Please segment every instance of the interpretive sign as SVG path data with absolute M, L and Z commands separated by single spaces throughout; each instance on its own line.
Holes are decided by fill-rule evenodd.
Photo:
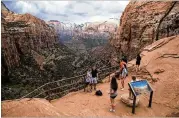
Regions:
M 153 92 L 153 91 L 150 85 L 147 80 L 141 80 L 139 81 L 131 82 L 128 84 L 131 90 L 134 97 L 133 102 L 133 106 L 132 113 L 135 113 L 135 109 L 136 97 L 137 96 L 141 94 L 144 94 L 149 93 L 150 95 L 149 103 L 149 107 L 151 107 Z

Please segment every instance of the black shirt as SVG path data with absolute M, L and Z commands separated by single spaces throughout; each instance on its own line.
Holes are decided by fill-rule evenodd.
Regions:
M 96 68 L 94 71 L 93 68 L 91 73 L 93 78 L 96 77 L 97 77 L 98 70 L 97 72 Z
M 140 62 L 141 61 L 141 57 L 139 56 L 137 56 L 136 62 Z

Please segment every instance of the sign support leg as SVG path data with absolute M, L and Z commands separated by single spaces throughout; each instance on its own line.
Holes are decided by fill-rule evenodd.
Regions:
M 150 96 L 149 103 L 148 107 L 151 107 L 153 94 L 153 91 L 151 91 Z
M 135 108 L 136 100 L 136 96 L 134 96 L 133 103 L 132 113 L 134 114 L 135 112 Z

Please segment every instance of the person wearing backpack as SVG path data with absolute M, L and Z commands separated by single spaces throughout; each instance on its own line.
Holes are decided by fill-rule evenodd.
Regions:
M 113 76 L 110 83 L 110 90 L 109 95 L 110 93 L 111 108 L 110 110 L 111 112 L 115 112 L 115 101 L 114 101 L 117 96 L 117 94 L 118 84 L 115 76 Z

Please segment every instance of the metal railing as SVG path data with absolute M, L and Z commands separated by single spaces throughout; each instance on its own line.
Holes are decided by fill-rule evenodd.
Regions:
M 59 98 L 71 92 L 80 90 L 85 88 L 85 80 L 86 74 L 82 74 L 84 75 L 75 76 L 75 77 L 66 78 L 59 80 L 51 82 L 46 83 L 43 85 L 39 87 L 31 92 L 20 98 L 20 99 L 25 98 L 44 98 L 50 100 L 54 99 Z M 118 66 L 114 66 L 112 67 L 100 69 L 98 75 L 99 81 L 100 81 L 107 76 L 114 72 L 118 69 Z

